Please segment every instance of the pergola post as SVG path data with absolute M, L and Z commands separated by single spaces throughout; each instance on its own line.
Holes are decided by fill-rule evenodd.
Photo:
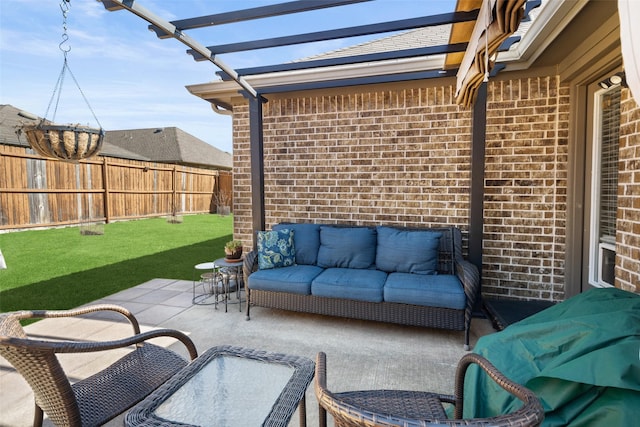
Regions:
M 482 263 L 483 229 L 484 222 L 483 209 L 483 203 L 485 190 L 484 183 L 485 161 L 486 126 L 487 91 L 487 84 L 485 81 L 478 89 L 476 100 L 473 106 L 472 117 L 471 156 L 470 197 L 470 209 L 468 249 L 468 260 L 477 267 L 481 277 L 482 275 Z M 480 286 L 476 300 L 480 301 L 481 291 Z
M 266 100 L 259 95 L 257 97 L 249 96 L 250 148 L 251 174 L 251 189 L 252 211 L 253 244 L 254 250 L 257 244 L 255 231 L 265 230 L 265 213 L 264 190 L 264 159 L 263 136 L 263 115 L 262 104 Z

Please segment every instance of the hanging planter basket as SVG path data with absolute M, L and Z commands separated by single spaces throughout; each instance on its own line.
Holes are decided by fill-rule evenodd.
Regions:
M 89 158 L 96 155 L 100 151 L 104 137 L 104 130 L 84 126 L 56 125 L 40 123 L 36 125 L 24 125 L 22 128 L 31 147 L 40 155 L 65 161 L 77 161 Z

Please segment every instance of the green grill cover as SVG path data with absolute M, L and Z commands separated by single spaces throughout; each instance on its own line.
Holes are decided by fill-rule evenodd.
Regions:
M 482 337 L 473 351 L 484 356 L 509 378 L 530 388 L 540 399 L 545 410 L 544 426 L 623 426 L 640 425 L 640 295 L 612 288 L 590 290 L 510 326 L 500 332 Z M 472 365 L 467 375 L 465 383 L 464 416 L 469 418 L 484 417 L 511 412 L 520 407 L 520 401 L 505 392 Z

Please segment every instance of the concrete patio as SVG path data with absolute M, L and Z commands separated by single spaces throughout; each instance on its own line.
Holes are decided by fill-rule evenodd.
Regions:
M 455 368 L 459 359 L 465 352 L 463 348 L 464 332 L 438 330 L 287 312 L 262 308 L 252 309 L 251 321 L 245 321 L 244 305 L 241 313 L 237 304 L 230 304 L 225 314 L 224 305 L 214 306 L 192 305 L 192 281 L 153 278 L 153 280 L 94 302 L 123 305 L 137 316 L 143 330 L 166 328 L 178 329 L 188 334 L 195 343 L 200 353 L 213 346 L 227 344 L 298 355 L 314 359 L 319 350 L 327 353 L 328 377 L 329 388 L 336 391 L 361 389 L 392 388 L 426 390 L 452 394 Z M 50 338 L 62 336 L 86 340 L 109 340 L 130 335 L 131 327 L 113 317 L 94 315 L 88 319 L 47 319 L 26 327 L 29 335 Z M 0 426 L 22 427 L 32 425 L 33 399 L 29 387 L 4 359 L 0 358 Z M 102 369 L 109 361 L 120 357 L 121 352 L 105 355 L 87 354 L 61 357 L 62 364 L 72 379 L 82 378 Z M 471 340 L 472 347 L 480 336 L 494 332 L 491 322 L 485 319 L 472 319 Z M 318 410 L 312 385 L 307 390 L 307 422 L 309 426 L 317 426 Z M 186 357 L 186 351 L 172 340 L 154 340 L 159 345 L 170 346 Z M 107 424 L 111 426 L 123 426 L 124 415 Z M 261 385 L 257 382 L 247 385 L 247 393 Z M 298 417 L 295 413 L 290 425 L 298 426 Z

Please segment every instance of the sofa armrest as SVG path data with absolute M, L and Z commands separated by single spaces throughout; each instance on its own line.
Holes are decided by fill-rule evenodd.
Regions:
M 465 317 L 465 350 L 470 350 L 469 342 L 470 326 L 475 302 L 479 292 L 480 282 L 480 275 L 476 266 L 467 260 L 458 260 L 456 263 L 456 274 L 463 286 L 466 298 Z
M 467 260 L 458 260 L 456 263 L 456 274 L 462 283 L 467 300 L 467 307 L 472 309 L 475 303 L 477 296 L 480 283 L 480 277 L 479 272 L 476 266 Z
M 243 276 L 246 281 L 250 275 L 258 269 L 258 256 L 257 258 L 258 252 L 254 250 L 244 255 L 243 270 Z

